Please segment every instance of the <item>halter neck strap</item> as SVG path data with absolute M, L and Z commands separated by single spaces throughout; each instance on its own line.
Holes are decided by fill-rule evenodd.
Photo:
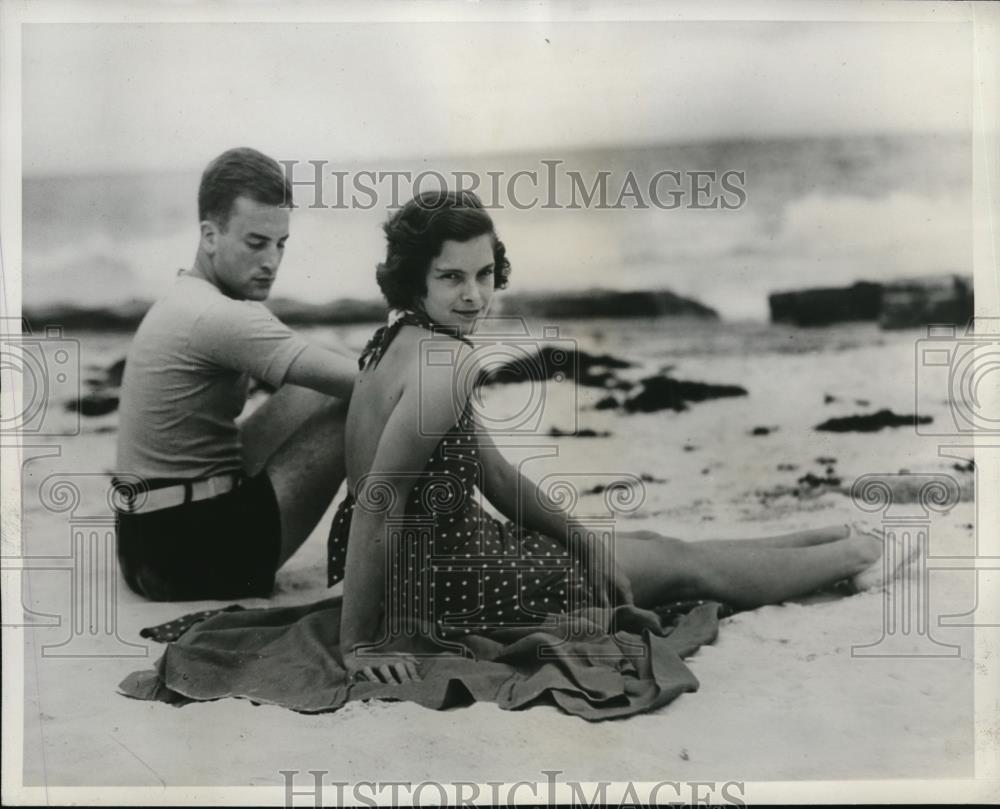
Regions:
M 417 326 L 436 334 L 446 334 L 462 341 L 471 346 L 472 342 L 458 332 L 457 328 L 440 325 L 434 322 L 423 312 L 412 310 L 401 310 L 395 309 L 390 311 L 386 325 L 379 328 L 365 346 L 359 359 L 359 369 L 363 370 L 370 364 L 372 368 L 376 367 L 388 347 L 405 325 Z

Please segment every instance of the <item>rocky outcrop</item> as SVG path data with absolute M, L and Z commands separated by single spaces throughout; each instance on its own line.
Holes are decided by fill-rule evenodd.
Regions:
M 690 316 L 707 319 L 718 319 L 720 315 L 715 310 L 695 300 L 683 297 L 666 290 L 630 291 L 617 291 L 596 289 L 575 293 L 529 294 L 505 294 L 499 300 L 504 312 L 526 317 L 573 318 L 611 318 L 677 316 Z
M 116 411 L 119 405 L 119 396 L 114 394 L 96 393 L 83 394 L 79 399 L 69 400 L 66 405 L 68 411 L 79 412 L 82 416 L 91 417 L 103 416 Z
M 385 322 L 388 312 L 388 308 L 384 301 L 374 299 L 362 300 L 345 298 L 321 304 L 312 304 L 292 299 L 279 297 L 268 300 L 265 304 L 281 321 L 289 325 L 378 323 Z
M 847 287 L 815 288 L 773 293 L 769 295 L 771 321 L 791 323 L 798 326 L 820 326 L 849 321 L 877 321 L 882 329 L 914 328 L 937 323 L 965 324 L 973 315 L 973 283 L 971 278 L 953 274 L 897 280 L 885 283 L 859 282 Z
M 820 326 L 842 321 L 875 321 L 879 316 L 881 306 L 882 286 L 875 283 L 859 282 L 845 288 L 817 288 L 769 294 L 769 303 L 772 322 L 788 322 L 798 326 Z
M 548 433 L 549 437 L 565 437 L 588 438 L 605 438 L 613 435 L 608 431 L 597 431 L 591 428 L 582 428 L 575 431 L 565 431 L 557 427 L 551 427 Z
M 973 286 L 972 279 L 956 275 L 946 275 L 937 277 L 900 280 L 887 284 L 883 290 L 879 324 L 884 329 L 922 328 L 927 325 L 941 323 L 964 324 L 973 317 Z
M 627 291 L 591 290 L 577 293 L 527 294 L 506 294 L 496 300 L 495 314 L 509 313 L 516 316 L 558 318 L 616 318 L 670 316 L 690 316 L 708 319 L 718 319 L 718 312 L 695 300 L 682 297 L 669 291 Z M 29 323 L 58 323 L 68 330 L 130 331 L 135 329 L 151 305 L 151 301 L 134 299 L 106 307 L 81 306 L 69 303 L 24 307 L 23 314 Z M 265 305 L 281 320 L 290 325 L 328 325 L 385 322 L 388 310 L 386 303 L 380 299 L 339 299 L 318 305 L 288 298 L 277 297 L 268 300 Z
M 633 363 L 608 355 L 594 355 L 581 350 L 574 350 L 552 345 L 543 345 L 535 352 L 494 367 L 489 367 L 482 377 L 481 384 L 509 384 L 523 382 L 536 382 L 561 377 L 575 380 L 578 385 L 596 388 L 626 390 L 632 387 L 632 383 L 620 379 L 614 374 L 613 369 L 629 368 Z
M 86 417 L 100 417 L 114 412 L 119 408 L 120 390 L 126 360 L 122 358 L 105 368 L 91 366 L 92 375 L 84 380 L 88 390 L 77 398 L 71 399 L 65 402 L 66 411 L 77 412 Z
M 871 414 L 865 414 L 829 419 L 814 428 L 819 431 L 844 432 L 875 432 L 887 427 L 912 427 L 916 424 L 924 424 L 932 422 L 932 416 L 899 415 L 887 409 L 883 409 Z
M 749 395 L 743 387 L 732 385 L 719 385 L 674 379 L 663 374 L 642 379 L 639 390 L 624 401 L 623 406 L 626 411 L 632 413 L 638 412 L 647 413 L 667 409 L 679 412 L 686 410 L 689 402 L 700 402 L 716 398 Z

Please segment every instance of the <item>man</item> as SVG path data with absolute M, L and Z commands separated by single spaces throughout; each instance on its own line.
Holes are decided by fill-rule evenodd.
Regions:
M 151 308 L 138 328 L 126 360 L 121 396 L 117 467 L 120 494 L 141 481 L 117 515 L 118 559 L 127 583 L 135 592 L 155 600 L 225 599 L 270 594 L 276 570 L 294 553 L 318 523 L 344 478 L 343 421 L 357 366 L 355 360 L 309 343 L 275 318 L 263 305 L 273 286 L 289 234 L 291 186 L 274 160 L 252 149 L 238 148 L 218 156 L 204 171 L 199 190 L 200 239 L 193 269 L 180 271 L 171 291 Z M 280 390 L 238 427 L 251 376 Z

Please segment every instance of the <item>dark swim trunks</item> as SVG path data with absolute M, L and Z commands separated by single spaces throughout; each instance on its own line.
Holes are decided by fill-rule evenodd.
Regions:
M 135 514 L 118 513 L 116 521 L 119 564 L 126 582 L 134 592 L 154 601 L 174 601 L 265 597 L 271 594 L 280 553 L 280 512 L 274 489 L 265 471 L 252 478 L 245 478 L 231 492 L 211 498 L 161 510 Z

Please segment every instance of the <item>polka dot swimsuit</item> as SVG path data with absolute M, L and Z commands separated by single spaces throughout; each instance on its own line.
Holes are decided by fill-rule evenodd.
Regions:
M 387 621 L 396 616 L 417 616 L 434 624 L 442 635 L 458 635 L 505 627 L 543 624 L 547 615 L 572 611 L 593 603 L 593 591 L 580 560 L 570 555 L 558 540 L 523 528 L 510 521 L 502 523 L 479 506 L 477 486 L 483 475 L 476 427 L 468 406 L 457 424 L 442 438 L 410 493 L 401 525 L 388 527 L 391 571 L 386 590 Z M 343 578 L 352 513 L 359 507 L 350 493 L 336 511 L 328 540 L 328 582 L 331 586 Z

